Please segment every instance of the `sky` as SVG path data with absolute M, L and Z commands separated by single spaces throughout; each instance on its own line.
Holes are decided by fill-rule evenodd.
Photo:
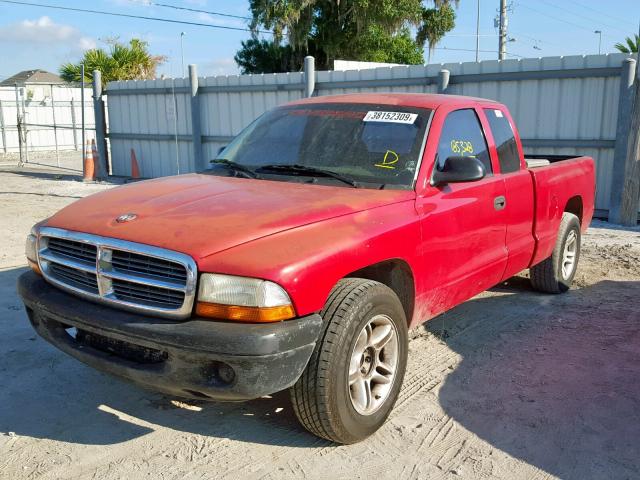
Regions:
M 182 51 L 185 65 L 197 63 L 199 74 L 203 76 L 240 73 L 232 58 L 242 42 L 250 37 L 250 32 L 211 27 L 215 26 L 247 29 L 248 19 L 218 16 L 208 13 L 179 10 L 152 4 L 168 4 L 244 17 L 249 17 L 248 0 L 95 0 L 91 2 L 80 0 L 17 0 L 41 4 L 36 6 L 0 2 L 0 80 L 22 70 L 40 68 L 56 73 L 64 62 L 77 62 L 85 49 L 103 46 L 105 40 L 116 38 L 125 42 L 134 37 L 146 40 L 152 53 L 166 56 L 167 60 L 158 72 L 172 78 L 182 76 Z M 510 2 L 508 25 L 508 58 L 590 54 L 598 54 L 600 35 L 593 32 L 601 30 L 601 53 L 615 52 L 614 44 L 637 32 L 640 21 L 640 0 L 515 0 Z M 478 0 L 459 0 L 455 29 L 448 33 L 431 56 L 430 63 L 475 61 Z M 500 0 L 480 0 L 480 60 L 497 58 L 498 35 L 494 23 Z M 138 19 L 116 17 L 44 8 L 44 4 L 201 23 L 206 26 L 185 25 Z

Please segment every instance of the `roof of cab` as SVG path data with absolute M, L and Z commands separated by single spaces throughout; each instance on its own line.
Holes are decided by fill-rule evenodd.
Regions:
M 314 104 L 323 103 L 356 103 L 385 105 L 406 106 L 434 109 L 443 105 L 454 105 L 468 106 L 476 104 L 479 105 L 501 105 L 497 102 L 487 99 L 456 95 L 440 94 L 400 93 L 359 93 L 355 94 L 351 94 L 324 96 L 313 97 L 299 100 L 288 103 L 287 105 Z

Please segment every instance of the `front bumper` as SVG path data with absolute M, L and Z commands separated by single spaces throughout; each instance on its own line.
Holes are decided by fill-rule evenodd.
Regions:
M 42 337 L 63 351 L 97 369 L 171 395 L 194 398 L 232 401 L 253 399 L 288 388 L 297 381 L 307 364 L 321 330 L 322 319 L 318 314 L 273 324 L 246 324 L 193 318 L 182 321 L 151 317 L 124 311 L 86 301 L 52 286 L 33 272 L 26 272 L 19 277 L 17 289 L 25 304 L 32 325 Z

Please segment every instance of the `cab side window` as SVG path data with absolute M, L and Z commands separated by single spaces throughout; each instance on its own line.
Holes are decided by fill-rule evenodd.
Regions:
M 444 122 L 437 152 L 437 167 L 441 169 L 446 159 L 453 156 L 474 157 L 478 159 L 485 167 L 486 176 L 492 175 L 492 168 L 486 140 L 481 125 L 477 116 L 473 109 L 463 109 L 449 113 Z
M 485 109 L 486 113 L 495 142 L 500 166 L 501 173 L 509 173 L 519 171 L 521 166 L 520 162 L 520 158 L 514 134 L 510 124 L 508 120 L 501 110 L 495 109 Z

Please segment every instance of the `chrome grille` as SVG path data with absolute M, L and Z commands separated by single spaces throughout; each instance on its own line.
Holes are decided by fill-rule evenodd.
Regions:
M 165 308 L 178 308 L 184 303 L 184 292 L 154 286 L 139 284 L 118 280 L 112 282 L 114 293 L 119 299 L 142 303 L 146 305 L 155 306 L 159 306 Z
M 49 238 L 48 247 L 51 252 L 57 255 L 90 264 L 95 264 L 97 249 L 95 245 L 78 242 L 74 241 L 52 237 Z
M 137 274 L 142 274 L 162 278 L 166 278 L 178 282 L 185 283 L 187 274 L 184 267 L 163 259 L 155 258 L 142 255 L 136 253 L 114 250 L 112 256 L 112 268 L 119 272 Z
M 50 274 L 59 281 L 65 282 L 77 288 L 85 289 L 94 294 L 98 294 L 98 285 L 95 273 L 90 273 L 63 265 L 52 262 L 49 266 Z
M 40 267 L 46 279 L 55 285 L 79 295 L 104 303 L 116 305 L 122 308 L 164 316 L 184 318 L 190 314 L 193 306 L 197 274 L 195 263 L 191 257 L 177 252 L 121 240 L 47 227 L 43 227 L 39 233 L 38 256 Z

